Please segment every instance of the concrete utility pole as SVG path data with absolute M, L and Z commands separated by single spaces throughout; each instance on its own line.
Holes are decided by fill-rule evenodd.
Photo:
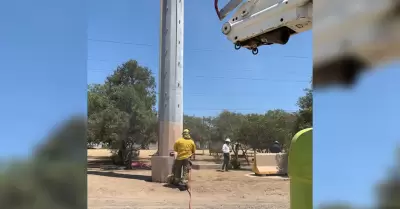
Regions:
M 173 143 L 180 137 L 183 130 L 183 63 L 184 11 L 184 0 L 161 0 L 160 31 L 159 78 L 159 92 L 158 125 L 158 156 L 153 156 L 151 160 L 152 166 L 152 182 L 166 182 L 166 178 L 171 172 L 174 158 L 169 155 L 173 150 Z

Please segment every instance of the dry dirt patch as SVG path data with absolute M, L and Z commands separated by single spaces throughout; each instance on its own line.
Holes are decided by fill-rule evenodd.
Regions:
M 283 179 L 251 178 L 246 175 L 249 171 L 216 172 L 215 170 L 193 170 L 192 179 L 192 209 L 217 209 L 221 208 L 232 209 L 238 208 L 249 209 L 255 208 L 278 209 L 289 209 L 289 181 Z M 112 171 L 102 171 L 98 169 L 88 169 L 88 208 L 91 209 L 154 209 L 168 208 L 173 209 L 184 209 L 188 208 L 189 194 L 185 192 L 163 186 L 163 184 L 148 182 L 151 178 L 151 171 L 145 170 L 123 171 L 124 170 Z M 94 158 L 105 157 L 109 154 L 107 150 L 88 150 L 88 159 Z M 141 159 L 150 159 L 149 155 L 153 154 L 151 150 L 141 151 Z

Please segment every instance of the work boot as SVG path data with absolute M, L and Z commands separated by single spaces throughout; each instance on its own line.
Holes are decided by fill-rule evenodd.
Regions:
M 181 181 L 180 179 L 175 178 L 172 184 L 172 185 L 176 186 L 180 186 L 179 185 Z
M 178 185 L 178 187 L 182 190 L 187 190 L 188 188 L 187 189 L 187 184 L 183 182 L 180 182 Z
M 172 175 L 168 175 L 167 178 L 167 183 L 169 184 L 173 184 L 174 182 L 174 175 L 170 174 Z

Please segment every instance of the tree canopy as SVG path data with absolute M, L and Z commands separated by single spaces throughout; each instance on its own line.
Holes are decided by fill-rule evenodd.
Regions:
M 117 67 L 113 74 L 108 77 L 103 84 L 93 84 L 88 86 L 88 145 L 100 143 L 104 144 L 119 154 L 120 161 L 124 161 L 124 156 L 133 150 L 141 148 L 147 148 L 150 143 L 157 141 L 157 114 L 155 110 L 156 101 L 155 80 L 150 69 L 140 65 L 134 60 L 130 60 Z M 300 109 L 296 112 L 287 112 L 283 110 L 270 110 L 263 114 L 244 114 L 225 110 L 216 116 L 201 117 L 194 115 L 184 115 L 184 127 L 190 129 L 193 138 L 201 148 L 209 147 L 211 143 L 218 143 L 228 137 L 235 142 L 241 144 L 246 150 L 251 149 L 261 152 L 266 152 L 273 141 L 279 141 L 284 147 L 289 145 L 292 137 L 298 131 L 312 126 L 312 93 L 311 89 L 306 89 L 304 96 L 299 98 L 297 104 Z
M 156 102 L 155 79 L 151 71 L 147 68 L 140 65 L 134 60 L 130 60 L 125 63 L 117 67 L 113 74 L 108 77 L 104 84 L 89 85 L 88 92 L 88 144 L 97 143 L 102 143 L 107 145 L 114 151 L 118 151 L 119 161 L 123 161 L 128 160 L 127 165 L 130 165 L 131 153 L 135 150 L 146 147 L 151 142 L 155 141 L 156 117 L 155 106 Z

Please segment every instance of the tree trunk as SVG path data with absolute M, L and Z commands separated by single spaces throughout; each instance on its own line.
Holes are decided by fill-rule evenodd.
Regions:
M 125 162 L 125 165 L 127 170 L 131 170 L 132 168 L 132 156 L 133 150 L 131 149 L 127 149 L 126 152 L 126 158 L 124 162 Z
M 126 141 L 123 141 L 120 148 L 118 152 L 118 156 L 121 163 L 121 164 L 125 166 L 125 168 L 129 170 L 132 169 L 132 159 L 133 151 L 132 147 L 128 145 Z
M 239 150 L 234 149 L 237 147 L 234 145 L 232 145 L 231 149 L 234 153 L 234 154 L 236 161 L 238 158 L 238 152 L 237 151 Z
M 245 159 L 247 163 L 247 165 L 250 165 L 250 162 L 247 155 L 247 150 L 244 150 L 242 146 L 241 145 L 241 149 Z
M 124 165 L 123 161 L 124 162 L 123 150 L 121 149 L 120 149 L 116 152 L 118 153 L 114 156 L 112 156 L 113 164 L 118 165 Z
M 238 162 L 239 161 L 238 157 L 239 147 L 240 146 L 238 142 L 237 145 L 236 143 L 234 149 L 235 147 L 234 151 L 235 149 L 234 153 L 235 151 L 235 158 Z

